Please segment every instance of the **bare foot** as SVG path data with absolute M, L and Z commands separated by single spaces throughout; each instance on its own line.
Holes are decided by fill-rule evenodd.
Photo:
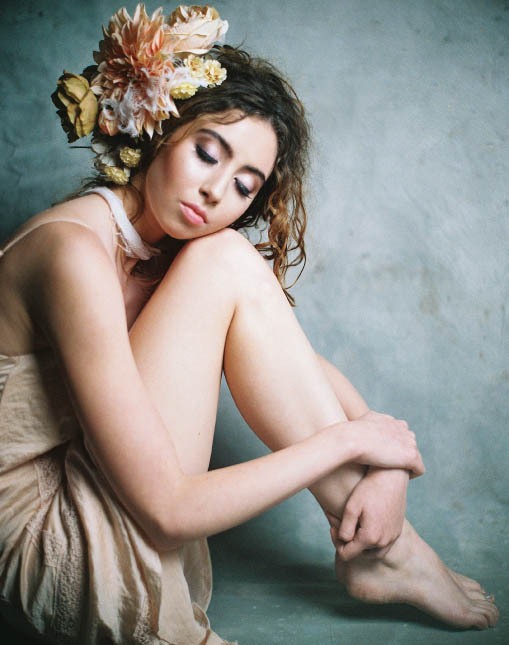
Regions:
M 449 572 L 455 580 L 460 586 L 466 590 L 474 591 L 475 590 L 479 591 L 486 597 L 487 593 L 483 587 L 476 581 L 461 574 L 450 569 L 448 569 Z
M 345 584 L 348 591 L 355 598 L 372 603 L 407 603 L 447 623 L 457 627 L 468 628 L 474 627 L 482 629 L 494 626 L 497 622 L 499 613 L 493 601 L 477 582 L 448 569 L 431 547 L 422 540 L 408 522 L 405 523 L 402 534 L 382 560 L 361 556 L 346 563 L 336 557 L 336 572 L 339 580 Z

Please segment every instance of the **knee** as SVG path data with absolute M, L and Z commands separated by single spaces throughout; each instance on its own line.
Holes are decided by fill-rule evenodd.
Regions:
M 217 275 L 233 284 L 237 283 L 242 286 L 243 292 L 251 283 L 259 288 L 271 285 L 273 289 L 278 284 L 267 262 L 247 239 L 240 233 L 231 229 L 225 229 L 216 233 L 188 241 L 178 256 L 181 261 L 190 263 L 199 267 L 209 275 Z

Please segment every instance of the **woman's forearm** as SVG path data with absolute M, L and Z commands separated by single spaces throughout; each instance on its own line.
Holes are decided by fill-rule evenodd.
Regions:
M 355 462 L 388 468 L 408 468 L 420 475 L 424 470 L 413 433 L 409 432 L 406 423 L 370 412 L 358 421 L 334 424 L 306 439 L 274 453 L 242 464 L 197 475 L 184 475 L 174 480 L 174 484 L 166 513 L 161 512 L 157 515 L 164 519 L 164 524 L 156 527 L 160 545 L 170 547 L 183 541 L 210 534 L 230 528 L 257 515 L 304 488 L 308 487 L 348 462 Z
M 156 545 L 161 548 L 169 548 L 191 539 L 216 533 L 233 527 L 254 517 L 314 483 L 348 461 L 358 458 L 358 450 L 353 433 L 345 423 L 331 426 L 292 446 L 250 461 L 192 476 L 184 476 L 177 485 L 166 513 L 161 512 L 162 524 L 150 532 L 156 535 Z

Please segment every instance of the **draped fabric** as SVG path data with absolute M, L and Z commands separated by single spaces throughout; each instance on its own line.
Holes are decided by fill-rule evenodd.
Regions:
M 138 644 L 167 643 L 182 645 L 226 643 L 211 630 L 205 613 L 211 594 L 211 568 L 206 540 L 193 541 L 171 552 L 158 553 L 123 508 L 87 452 L 82 432 L 70 403 L 60 365 L 50 350 L 13 357 L 0 356 L 0 612 L 28 634 L 45 634 L 58 643 L 96 644 L 101 643 Z

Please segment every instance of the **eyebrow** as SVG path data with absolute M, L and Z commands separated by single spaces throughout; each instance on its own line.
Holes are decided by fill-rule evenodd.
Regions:
M 233 150 L 230 144 L 219 133 L 214 130 L 206 128 L 203 128 L 198 131 L 204 133 L 205 133 L 211 136 L 218 141 L 226 153 L 230 158 L 233 157 Z M 264 182 L 266 181 L 265 175 L 262 171 L 255 167 L 247 164 L 244 168 L 249 171 L 256 175 Z

